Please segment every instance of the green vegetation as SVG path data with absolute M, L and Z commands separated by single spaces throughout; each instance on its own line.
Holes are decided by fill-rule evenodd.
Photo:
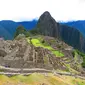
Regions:
M 49 58 L 47 57 L 42 58 L 44 59 L 44 64 L 47 65 L 49 60 Z
M 80 50 L 75 50 L 74 52 L 76 57 L 76 54 L 78 54 L 83 58 L 83 62 L 82 65 L 85 69 L 85 54 L 79 51 Z
M 53 50 L 52 49 L 52 53 L 56 55 L 56 56 L 60 56 L 63 57 L 65 55 L 59 51 Z
M 35 47 L 41 47 L 49 50 L 55 55 L 57 56 L 55 57 L 63 57 L 65 55 L 59 51 L 58 51 L 54 49 L 46 43 L 41 41 L 40 37 L 39 39 L 34 38 L 30 40 L 31 39 L 27 38 L 28 43 L 32 43 Z
M 27 32 L 25 28 L 21 25 L 19 26 L 18 26 L 14 35 L 14 39 L 15 38 L 20 34 L 28 35 L 27 34 Z
M 66 82 L 67 80 L 68 85 L 85 85 L 85 80 L 82 80 L 82 79 L 69 76 L 63 76 L 64 79 L 65 77 Z
M 77 58 L 78 54 L 75 49 L 73 52 L 73 54 L 75 62 L 77 61 L 78 57 Z
M 79 79 L 81 78 L 76 78 L 71 76 L 67 76 L 63 75 L 55 76 L 51 73 L 48 73 L 46 74 L 47 76 L 44 75 L 39 73 L 34 73 L 27 76 L 19 75 L 12 76 L 10 77 L 8 77 L 4 75 L 0 75 L 0 85 L 85 85 L 85 80 Z
M 44 75 L 39 74 L 35 73 L 32 74 L 27 76 L 19 75 L 14 76 L 10 77 L 10 78 L 14 80 L 23 82 L 28 83 L 30 83 L 38 81 L 43 81 L 40 79 L 44 79 Z
M 27 81 L 26 77 L 22 75 L 17 75 L 10 77 L 10 78 L 16 81 L 25 82 Z
M 35 35 L 39 34 L 38 30 L 37 29 L 33 29 L 29 31 L 31 34 Z
M 71 68 L 70 64 L 65 64 L 67 68 L 66 71 L 69 72 L 76 74 L 79 74 L 79 72 L 72 68 Z

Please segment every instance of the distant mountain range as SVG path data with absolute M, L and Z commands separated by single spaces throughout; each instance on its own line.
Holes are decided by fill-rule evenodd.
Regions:
M 4 39 L 13 39 L 15 31 L 16 31 L 16 29 L 19 25 L 23 25 L 25 29 L 26 28 L 28 30 L 29 30 L 35 27 L 37 22 L 37 20 L 29 21 L 20 22 L 16 22 L 9 20 L 2 20 L 4 21 L 0 21 L 0 37 L 4 37 Z
M 16 22 L 9 20 L 4 20 L 0 21 L 0 37 L 4 37 L 6 39 L 13 39 L 13 37 L 17 27 L 20 25 L 23 25 L 25 29 L 26 28 L 28 30 L 30 30 L 36 26 L 37 22 L 37 20 L 30 21 Z M 85 36 L 85 20 L 80 20 L 82 21 L 78 21 L 66 22 L 65 22 L 60 23 L 68 26 L 73 27 L 77 29 Z
M 75 21 L 65 22 L 61 23 L 69 26 L 72 27 L 73 27 L 77 29 L 85 36 L 85 20 L 78 20 L 80 21 Z
M 30 21 L 16 22 L 9 20 L 2 20 L 4 21 L 0 21 L 0 37 L 4 37 L 6 39 L 13 39 L 13 37 L 17 27 L 20 25 L 23 25 L 25 29 L 26 28 L 28 30 L 30 30 L 36 26 L 37 22 L 37 20 Z M 85 20 L 82 20 L 80 21 L 65 22 L 60 23 L 68 26 L 73 27 L 76 29 L 78 29 L 85 37 Z

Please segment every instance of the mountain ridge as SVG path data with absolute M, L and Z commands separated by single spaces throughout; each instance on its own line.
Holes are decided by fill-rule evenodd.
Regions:
M 33 20 L 33 21 L 23 21 L 23 22 L 15 22 L 15 21 L 11 21 L 11 20 L 2 20 L 2 21 L 0 21 L 0 25 L 1 25 L 0 30 L 2 29 L 5 29 L 5 31 L 3 31 L 3 32 L 2 31 L 0 31 L 0 37 L 3 37 L 4 39 L 6 39 L 6 40 L 13 40 L 14 39 L 14 34 L 16 31 L 17 28 L 19 25 L 23 25 L 25 29 L 30 30 L 30 29 L 34 28 L 37 22 L 36 20 Z M 3 35 L 1 34 L 4 33 Z M 3 27 L 3 28 L 2 27 Z M 2 33 L 1 32 L 2 32 Z M 5 33 L 4 32 L 5 32 Z M 9 36 L 10 35 L 10 36 Z
M 84 36 L 85 38 L 85 20 L 79 20 L 77 21 L 73 21 L 65 22 L 61 22 L 61 24 L 64 24 L 75 28 L 79 30 Z

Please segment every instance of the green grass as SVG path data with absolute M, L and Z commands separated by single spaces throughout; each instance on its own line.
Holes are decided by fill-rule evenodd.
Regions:
M 52 53 L 56 55 L 57 56 L 63 56 L 65 55 L 60 52 L 61 51 L 52 50 Z
M 31 43 L 36 47 L 41 47 L 49 50 L 55 55 L 57 56 L 55 57 L 63 57 L 65 55 L 59 51 L 58 51 L 54 49 L 46 43 L 43 43 L 39 40 L 41 39 L 31 39 L 31 42 L 28 37 L 27 39 L 28 43 L 32 42 Z
M 81 66 L 85 67 L 85 54 L 81 52 L 80 51 L 75 49 L 73 52 L 73 54 L 75 62 L 78 60 L 78 55 L 80 55 L 82 57 L 83 61 L 83 63 L 79 64 L 78 67 L 82 67 Z
M 57 77 L 59 76 L 55 76 L 52 74 L 47 74 L 48 76 L 47 77 L 39 73 L 33 73 L 33 74 L 26 76 L 21 75 L 17 75 L 12 77 L 10 77 L 10 79 L 15 81 L 16 80 L 19 82 L 25 83 L 24 82 L 28 84 L 26 85 L 30 84 L 28 85 L 43 85 L 39 83 L 47 83 L 47 85 L 85 85 L 85 81 L 81 79 L 72 77 L 70 76 L 63 76 Z
M 78 56 L 77 58 L 78 54 L 76 51 L 77 50 L 74 50 L 74 57 L 75 63 L 78 59 Z
M 48 57 L 44 57 L 43 60 L 44 58 L 44 64 L 46 64 L 47 65 L 49 60 Z
M 85 69 L 85 53 L 78 51 L 80 50 L 75 50 L 77 53 L 78 54 L 83 58 L 83 62 L 82 65 Z
M 10 78 L 16 81 L 25 82 L 27 82 L 27 78 L 25 76 L 21 75 L 17 75 L 10 77 Z
M 75 70 L 72 68 L 71 68 L 70 64 L 65 64 L 67 68 L 67 72 L 70 72 L 75 74 L 79 74 L 79 72 Z
M 81 65 L 78 61 L 78 52 L 77 54 L 76 50 L 73 51 L 74 61 L 76 62 L 77 66 L 78 69 L 79 67 L 80 69 Z M 65 64 L 70 72 L 78 74 L 80 73 L 76 70 L 75 71 L 76 67 L 75 69 L 71 68 L 72 67 L 68 64 Z
M 27 76 L 23 76 L 23 75 L 16 75 L 16 76 L 13 76 L 9 78 L 11 79 L 18 82 L 23 82 L 24 83 L 25 82 L 25 83 L 28 83 L 33 85 L 39 82 L 43 82 L 45 80 L 45 76 L 41 74 L 38 73 L 34 73 Z M 43 80 L 43 81 L 42 81 Z
M 85 80 L 82 80 L 78 78 L 77 79 L 73 79 L 72 82 L 74 85 L 85 85 Z
M 19 75 L 12 76 L 10 77 L 8 77 L 4 75 L 0 75 L 0 85 L 45 85 L 43 84 L 48 85 L 85 85 L 85 80 L 83 80 L 79 78 L 77 78 L 70 76 L 61 75 L 55 76 L 51 73 L 47 73 L 47 76 L 44 75 L 39 73 L 34 73 L 27 76 Z

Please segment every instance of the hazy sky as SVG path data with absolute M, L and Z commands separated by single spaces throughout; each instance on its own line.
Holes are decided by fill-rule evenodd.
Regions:
M 77 20 L 85 20 L 85 0 L 0 0 L 0 20 L 9 20 L 20 21 L 31 20 L 35 18 L 39 18 L 41 14 L 45 11 L 49 11 L 54 18 L 58 21 L 62 21 Z

